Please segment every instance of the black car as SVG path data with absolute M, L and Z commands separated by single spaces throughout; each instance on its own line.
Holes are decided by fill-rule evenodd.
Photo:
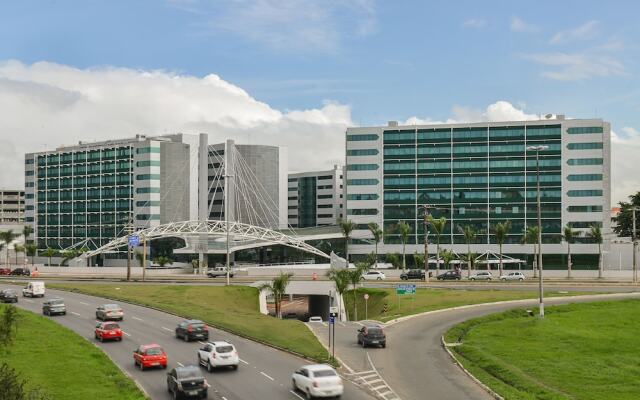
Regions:
M 167 390 L 173 395 L 173 399 L 184 398 L 196 398 L 203 399 L 207 398 L 207 391 L 209 386 L 200 369 L 198 366 L 191 365 L 189 366 L 177 367 L 171 370 L 167 375 Z
M 425 280 L 425 276 L 426 276 L 424 269 L 408 269 L 399 276 L 403 280 L 418 279 Z M 433 272 L 429 271 L 429 277 L 432 277 L 432 273 Z
M 53 298 L 48 300 L 43 303 L 42 310 L 43 314 L 48 316 L 57 315 L 66 315 L 66 307 L 62 298 Z
M 458 271 L 452 270 L 451 271 L 447 271 L 437 276 L 437 280 L 461 280 L 461 275 Z
M 27 268 L 17 268 L 13 270 L 12 270 L 10 274 L 10 275 L 17 276 L 30 276 L 31 274 L 30 270 Z
M 384 332 L 382 326 L 373 324 L 364 326 L 358 330 L 357 337 L 357 341 L 360 346 L 361 344 L 363 348 L 369 346 L 379 346 L 385 348 L 386 346 L 386 336 Z
M 188 342 L 192 340 L 197 340 L 206 341 L 209 337 L 209 333 L 205 323 L 199 320 L 186 320 L 177 325 L 175 330 L 175 334 L 176 338 L 181 338 Z
M 1 291 L 0 292 L 0 301 L 3 303 L 17 303 L 18 301 L 18 297 L 16 292 L 12 289 L 6 289 Z

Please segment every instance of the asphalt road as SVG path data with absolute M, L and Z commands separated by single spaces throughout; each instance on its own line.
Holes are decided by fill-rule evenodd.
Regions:
M 69 328 L 95 344 L 108 354 L 117 365 L 135 379 L 152 399 L 166 399 L 170 398 L 166 388 L 166 374 L 173 366 L 197 364 L 196 353 L 201 344 L 197 342 L 187 343 L 174 337 L 174 328 L 182 319 L 172 315 L 143 307 L 120 303 L 125 313 L 125 319 L 120 324 L 125 334 L 123 341 L 100 343 L 94 339 L 95 317 L 95 310 L 98 305 L 115 301 L 79 294 L 47 289 L 47 294 L 44 299 L 52 297 L 63 297 L 67 308 L 67 315 L 63 316 L 48 317 Z M 209 374 L 202 368 L 203 373 L 211 385 L 209 392 L 209 399 L 231 400 L 294 400 L 302 398 L 301 393 L 291 392 L 291 375 L 294 370 L 310 362 L 292 355 L 210 327 L 210 340 L 227 340 L 235 345 L 242 360 L 238 371 L 222 370 Z M 133 363 L 132 352 L 139 344 L 158 343 L 164 348 L 168 356 L 169 365 L 167 370 L 159 369 L 140 371 Z M 353 400 L 371 400 L 372 397 L 345 380 L 345 393 L 342 399 Z M 42 298 L 31 299 L 20 297 L 17 306 L 41 314 Z M 20 289 L 14 285 L 0 285 L 0 289 L 8 288 Z M 56 349 L 63 355 L 65 349 Z

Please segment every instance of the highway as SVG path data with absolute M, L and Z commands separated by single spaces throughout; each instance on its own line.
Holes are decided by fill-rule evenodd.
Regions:
M 94 343 L 109 355 L 114 362 L 137 382 L 152 399 L 166 399 L 171 398 L 166 388 L 166 374 L 173 366 L 197 364 L 196 353 L 201 344 L 197 342 L 187 343 L 174 337 L 174 328 L 182 319 L 172 315 L 147 308 L 119 302 L 125 313 L 125 318 L 120 324 L 125 334 L 123 341 L 100 343 L 94 339 L 95 317 L 95 310 L 98 305 L 115 301 L 79 294 L 48 289 L 44 299 L 55 297 L 63 297 L 67 308 L 67 315 L 63 316 L 47 317 L 76 332 L 81 336 Z M 291 389 L 291 373 L 301 366 L 310 362 L 295 356 L 210 327 L 210 340 L 227 340 L 235 345 L 242 361 L 238 371 L 220 370 L 210 374 L 203 368 L 203 373 L 211 385 L 208 399 L 231 400 L 294 400 L 303 398 L 302 393 L 294 393 Z M 158 343 L 164 348 L 168 356 L 169 365 L 167 370 L 155 369 L 140 371 L 133 363 L 132 352 L 139 344 Z M 348 400 L 371 400 L 372 397 L 351 383 L 345 381 L 345 393 L 342 398 Z M 41 315 L 42 298 L 31 299 L 20 297 L 17 306 Z M 0 289 L 10 288 L 20 290 L 18 286 L 0 284 Z M 63 355 L 65 349 L 53 349 Z

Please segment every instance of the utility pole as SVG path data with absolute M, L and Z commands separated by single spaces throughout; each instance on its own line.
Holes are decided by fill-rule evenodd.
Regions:
M 425 237 L 424 238 L 424 252 L 425 256 L 424 260 L 425 278 L 425 282 L 429 282 L 429 261 L 428 238 L 428 233 L 429 205 L 425 204 L 424 206 L 424 233 Z
M 142 236 L 143 247 L 142 264 L 142 279 L 143 283 L 145 281 L 146 269 L 146 254 L 147 250 L 146 239 L 143 233 Z
M 127 240 L 127 273 L 126 280 L 130 282 L 131 276 L 131 267 L 132 249 L 130 245 L 129 244 L 129 237 L 133 231 L 133 225 L 132 216 L 130 215 L 126 226 Z
M 633 254 L 633 284 L 637 284 L 638 280 L 637 261 L 637 251 L 636 216 L 636 211 L 640 209 L 639 207 L 633 207 L 632 208 L 632 232 Z
M 537 146 L 531 146 L 527 147 L 527 150 L 536 150 L 536 165 L 537 187 L 537 213 L 538 235 L 538 247 L 539 289 L 539 314 L 541 318 L 544 318 L 544 299 L 543 276 L 542 244 L 541 206 L 540 185 L 539 155 L 540 151 L 548 149 L 548 146 L 542 145 Z M 526 162 L 525 167 L 526 169 Z
M 229 195 L 230 185 L 231 187 L 230 180 L 234 176 L 230 173 L 234 167 L 232 164 L 230 151 L 235 150 L 235 147 L 231 141 L 227 141 L 225 148 L 225 152 L 224 177 L 225 181 L 224 192 L 224 201 L 225 209 L 224 213 L 225 217 L 226 235 L 226 286 L 230 285 L 230 229 L 229 210 L 229 203 L 230 199 Z

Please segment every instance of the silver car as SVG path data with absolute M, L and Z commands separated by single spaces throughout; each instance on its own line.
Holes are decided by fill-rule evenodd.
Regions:
M 469 277 L 469 280 L 473 281 L 478 280 L 484 280 L 491 281 L 493 277 L 490 271 L 479 271 Z
M 96 318 L 103 321 L 110 320 L 117 320 L 122 321 L 124 317 L 124 313 L 121 307 L 116 304 L 105 304 L 100 306 L 96 310 Z
M 510 273 L 506 273 L 501 276 L 500 275 L 500 280 L 505 281 L 512 281 L 514 280 L 519 281 L 523 281 L 526 279 L 525 275 L 521 272 L 508 272 Z

